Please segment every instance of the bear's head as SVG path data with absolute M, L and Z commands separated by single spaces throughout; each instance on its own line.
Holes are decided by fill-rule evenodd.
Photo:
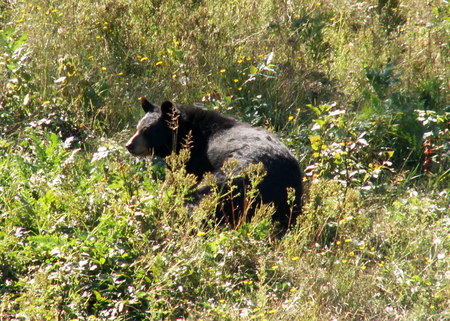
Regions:
M 136 132 L 129 140 L 126 144 L 126 147 L 131 154 L 135 156 L 150 156 L 148 155 L 164 157 L 170 154 L 173 149 L 173 131 L 176 127 L 173 125 L 174 117 L 176 122 L 176 110 L 174 105 L 169 101 L 164 102 L 160 107 L 153 105 L 144 96 L 141 100 L 141 105 L 145 113 L 144 117 L 138 123 Z

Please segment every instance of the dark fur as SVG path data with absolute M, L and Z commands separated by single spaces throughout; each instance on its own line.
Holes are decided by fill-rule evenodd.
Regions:
M 276 211 L 271 218 L 280 223 L 284 229 L 294 224 L 301 209 L 302 183 L 302 175 L 297 161 L 287 148 L 271 133 L 262 128 L 256 128 L 214 111 L 198 107 L 174 105 L 170 102 L 165 102 L 159 107 L 152 105 L 144 97 L 141 101 L 142 107 L 146 113 L 137 126 L 137 132 L 129 141 L 126 146 L 130 153 L 136 156 L 156 155 L 162 157 L 168 156 L 175 147 L 175 152 L 179 152 L 186 137 L 190 134 L 193 142 L 191 150 L 191 156 L 186 166 L 188 172 L 196 175 L 200 181 L 205 173 L 212 172 L 215 176 L 219 186 L 227 186 L 227 179 L 221 169 L 224 162 L 231 158 L 237 159 L 240 168 L 245 168 L 250 164 L 263 163 L 267 174 L 259 186 L 260 198 L 265 204 L 274 203 Z M 217 213 L 219 218 L 235 225 L 243 214 L 245 189 L 246 179 L 238 179 L 232 182 L 237 185 L 240 196 L 223 204 L 218 208 Z M 287 202 L 287 187 L 295 188 L 295 199 L 292 211 Z M 176 135 L 169 124 L 174 123 L 173 117 L 176 121 Z M 247 212 L 247 220 L 253 215 L 254 207 Z M 208 192 L 208 188 L 198 191 L 198 195 Z M 172 141 L 175 136 L 176 142 Z

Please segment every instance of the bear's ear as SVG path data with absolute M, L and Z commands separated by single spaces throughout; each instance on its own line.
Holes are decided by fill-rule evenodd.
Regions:
M 140 102 L 141 100 L 141 105 L 145 113 L 149 112 L 153 112 L 157 110 L 158 107 L 157 107 L 148 101 L 145 97 L 141 97 Z
M 166 101 L 161 104 L 161 112 L 162 118 L 169 121 L 176 116 L 177 112 L 175 105 L 171 102 L 170 101 Z

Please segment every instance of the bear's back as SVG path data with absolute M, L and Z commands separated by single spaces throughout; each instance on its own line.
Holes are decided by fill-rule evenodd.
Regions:
M 197 142 L 198 151 L 203 155 L 191 155 L 198 160 L 203 159 L 202 163 L 206 161 L 210 165 L 208 171 L 218 171 L 228 159 L 233 158 L 237 160 L 241 168 L 247 167 L 250 164 L 256 164 L 260 162 L 264 164 L 268 176 L 276 176 L 282 180 L 291 178 L 296 179 L 301 175 L 297 160 L 285 145 L 272 133 L 261 127 L 254 127 L 249 124 L 238 121 L 231 117 L 224 115 L 219 112 L 196 106 L 189 106 L 185 107 L 181 107 L 182 113 L 186 128 L 183 132 L 194 131 L 194 149 Z M 195 171 L 199 173 L 203 171 L 199 168 Z
M 280 142 L 278 138 L 273 134 L 262 128 L 253 127 L 248 124 L 237 122 L 235 126 L 218 132 L 211 136 L 208 143 L 208 157 L 215 168 L 220 168 L 228 158 L 234 158 L 238 161 L 240 165 L 244 167 L 250 164 L 261 162 L 267 166 L 280 161 L 290 161 L 297 162 L 294 157 L 284 144 Z
M 262 128 L 252 127 L 248 124 L 237 122 L 235 126 L 217 133 L 210 138 L 207 152 L 209 161 L 214 169 L 216 177 L 221 177 L 223 174 L 221 170 L 222 165 L 230 158 L 236 159 L 241 169 L 246 167 L 250 164 L 256 164 L 261 162 L 264 166 L 265 171 L 265 175 L 258 187 L 262 201 L 267 204 L 274 203 L 276 210 L 272 217 L 281 223 L 282 226 L 287 227 L 294 223 L 301 207 L 302 183 L 302 174 L 297 160 L 284 144 L 273 134 Z M 295 196 L 294 207 L 293 213 L 288 202 L 287 189 L 293 187 Z

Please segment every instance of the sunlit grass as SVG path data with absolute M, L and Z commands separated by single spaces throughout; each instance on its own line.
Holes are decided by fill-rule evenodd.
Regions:
M 277 1 L 153 1 L 144 5 L 138 1 L 32 1 L 0 3 L 0 204 L 0 319 L 63 320 L 445 320 L 450 318 L 449 162 L 448 99 L 448 11 L 443 2 L 425 5 L 420 1 Z M 184 103 L 203 102 L 208 107 L 276 131 L 299 158 L 306 173 L 304 207 L 298 225 L 281 239 L 274 236 L 272 224 L 263 219 L 232 229 L 216 225 L 212 215 L 215 200 L 209 197 L 195 210 L 185 203 L 186 193 L 195 180 L 184 171 L 182 157 L 173 160 L 163 176 L 161 166 L 132 158 L 122 146 L 139 117 L 138 98 L 144 95 L 156 103 L 169 99 Z
M 448 195 L 412 191 L 400 194 L 394 203 L 379 205 L 370 199 L 361 203 L 346 195 L 345 214 L 340 216 L 338 232 L 327 239 L 319 231 L 326 229 L 337 208 L 327 197 L 342 199 L 343 193 L 338 183 L 312 181 L 309 188 L 318 188 L 306 201 L 304 216 L 298 227 L 280 240 L 270 238 L 271 228 L 264 222 L 246 224 L 236 230 L 202 226 L 200 222 L 191 219 L 182 202 L 187 178 L 182 169 L 170 174 L 171 187 L 161 180 L 155 180 L 119 146 L 108 141 L 94 155 L 79 151 L 75 153 L 62 147 L 62 142 L 46 134 L 38 139 L 26 139 L 21 145 L 36 151 L 25 154 L 9 145 L 0 164 L 2 171 L 2 226 L 3 270 L 13 274 L 3 274 L 2 316 L 23 315 L 52 318 L 61 313 L 72 319 L 94 309 L 100 314 L 119 319 L 125 318 L 123 311 L 137 318 L 189 317 L 199 319 L 285 319 L 302 320 L 355 315 L 367 320 L 375 315 L 381 320 L 389 320 L 394 317 L 406 320 L 428 315 L 445 316 L 449 293 L 446 281 L 448 277 Z M 38 292 L 49 296 L 66 293 L 58 299 L 40 299 Z M 23 304 L 20 298 L 27 298 L 32 304 Z M 118 311 L 116 305 L 123 305 L 127 310 Z M 7 260 L 13 264 L 5 270 Z

